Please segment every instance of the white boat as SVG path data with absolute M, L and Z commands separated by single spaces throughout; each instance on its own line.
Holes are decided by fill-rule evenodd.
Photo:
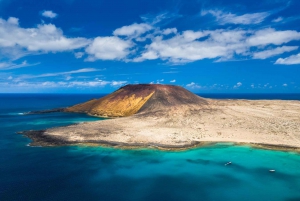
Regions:
M 229 162 L 224 165 L 226 166 L 232 164 L 232 162 Z

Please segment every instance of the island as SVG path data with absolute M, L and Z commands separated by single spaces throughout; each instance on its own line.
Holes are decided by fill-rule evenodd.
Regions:
M 249 144 L 253 146 L 275 149 L 292 150 L 300 151 L 300 101 L 272 100 L 234 100 L 230 99 L 222 100 L 203 98 L 179 86 L 154 84 L 138 84 L 134 85 L 127 85 L 104 97 L 62 109 L 55 109 L 55 111 L 86 113 L 93 116 L 106 117 L 107 119 L 94 122 L 88 122 L 67 126 L 35 131 L 25 131 L 21 133 L 32 139 L 31 146 L 56 146 L 82 144 L 114 146 L 125 148 L 140 147 L 152 147 L 162 149 L 184 149 L 219 142 L 226 142 L 242 144 Z

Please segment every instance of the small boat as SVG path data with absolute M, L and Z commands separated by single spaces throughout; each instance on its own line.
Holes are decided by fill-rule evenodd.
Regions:
M 231 163 L 233 162 L 229 162 L 225 164 L 225 166 L 233 164 Z
M 269 172 L 276 172 L 274 171 L 276 170 L 273 169 L 269 170 Z

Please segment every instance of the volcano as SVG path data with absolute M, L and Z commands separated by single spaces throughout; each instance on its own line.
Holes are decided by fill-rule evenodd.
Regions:
M 121 117 L 130 116 L 137 113 L 152 113 L 156 111 L 160 111 L 172 107 L 183 105 L 207 105 L 207 101 L 202 98 L 179 86 L 170 85 L 150 84 L 137 84 L 135 85 L 127 85 L 108 95 L 102 98 L 98 99 L 94 99 L 87 102 L 75 105 L 71 107 L 65 109 L 66 112 L 71 112 L 86 113 L 90 115 L 105 117 Z

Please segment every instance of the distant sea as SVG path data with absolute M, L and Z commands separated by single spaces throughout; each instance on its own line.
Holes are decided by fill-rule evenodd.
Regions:
M 29 201 L 81 200 L 118 201 L 201 201 L 223 200 L 238 201 L 242 200 L 295 201 L 300 201 L 300 153 L 256 149 L 246 146 L 237 146 L 230 144 L 220 144 L 183 151 L 164 151 L 144 149 L 134 150 L 123 150 L 104 147 L 70 146 L 62 147 L 29 147 L 30 139 L 15 133 L 22 130 L 43 129 L 87 121 L 104 120 L 82 114 L 56 113 L 37 115 L 23 115 L 29 111 L 48 109 L 68 106 L 103 96 L 94 94 L 77 95 L 73 94 L 64 95 L 60 94 L 0 94 L 0 201 Z M 300 94 L 199 94 L 204 97 L 223 99 L 227 98 L 300 100 Z M 224 165 L 231 160 L 232 165 Z M 276 172 L 269 172 L 272 168 Z
M 204 94 L 196 94 L 202 97 L 208 98 L 219 99 L 240 99 L 259 100 L 265 100 L 263 99 L 270 100 L 300 100 L 300 93 L 296 94 L 292 93 L 278 94 L 268 94 L 258 93 L 254 94 L 248 93 L 216 93 L 218 94 L 211 93 L 208 93 Z

